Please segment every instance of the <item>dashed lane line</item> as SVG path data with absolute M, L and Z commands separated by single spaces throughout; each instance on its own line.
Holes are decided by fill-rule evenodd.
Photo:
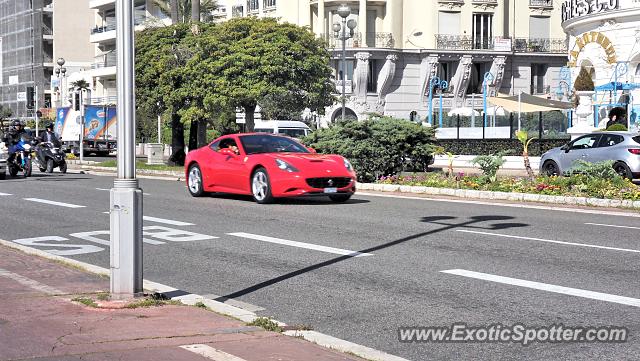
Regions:
M 227 234 L 232 236 L 255 240 L 270 243 L 290 246 L 294 247 L 314 250 L 329 253 L 348 256 L 357 257 L 371 256 L 374 254 L 367 253 L 363 253 L 355 251 L 313 244 L 294 241 L 259 235 L 241 232 Z
M 488 281 L 498 283 L 528 288 L 578 297 L 619 304 L 636 307 L 640 307 L 640 299 L 579 289 L 531 281 L 483 273 L 460 269 L 454 269 L 450 270 L 444 270 L 439 272 L 460 276 Z
M 569 242 L 553 240 L 521 236 L 509 235 L 487 232 L 476 231 L 466 230 L 457 230 L 457 232 L 485 235 L 498 237 L 532 241 L 549 243 L 572 246 L 591 248 L 608 250 L 624 252 L 636 253 L 640 253 L 640 250 L 613 247 L 581 243 Z
M 70 208 L 85 208 L 86 206 L 67 203 L 49 200 L 37 198 L 23 198 L 24 200 L 34 202 L 46 204 L 63 207 Z
M 640 227 L 629 226 L 617 225 L 604 224 L 594 223 L 585 223 L 585 225 L 589 225 L 606 227 L 619 228 L 631 229 L 640 230 Z

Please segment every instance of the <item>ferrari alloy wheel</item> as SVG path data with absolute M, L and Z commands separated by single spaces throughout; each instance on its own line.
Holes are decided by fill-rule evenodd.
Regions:
M 264 168 L 258 168 L 253 174 L 251 183 L 252 187 L 252 193 L 254 198 L 257 203 L 262 204 L 271 203 L 274 199 L 272 195 L 271 190 L 269 178 L 267 173 Z
M 191 165 L 189 169 L 187 183 L 190 194 L 194 197 L 199 197 L 204 194 L 202 176 L 201 170 L 197 164 L 193 164 L 195 165 Z

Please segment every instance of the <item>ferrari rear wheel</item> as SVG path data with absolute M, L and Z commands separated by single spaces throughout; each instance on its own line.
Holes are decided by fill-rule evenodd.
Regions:
M 197 164 L 194 164 L 189 167 L 187 182 L 187 187 L 190 193 L 194 197 L 200 197 L 204 195 L 202 176 L 201 170 Z
M 259 168 L 253 173 L 251 182 L 252 188 L 252 193 L 255 201 L 260 204 L 265 204 L 274 202 L 274 197 L 272 196 L 269 178 L 267 171 L 263 168 Z

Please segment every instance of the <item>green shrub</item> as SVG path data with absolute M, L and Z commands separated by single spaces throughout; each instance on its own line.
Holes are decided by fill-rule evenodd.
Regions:
M 626 126 L 622 124 L 617 123 L 610 126 L 605 130 L 608 131 L 627 131 L 627 127 Z
M 320 153 L 332 153 L 339 154 L 350 160 L 356 171 L 360 181 L 368 182 L 378 179 L 382 176 L 397 174 L 404 171 L 426 171 L 433 158 L 432 154 L 435 149 L 435 143 L 434 130 L 409 121 L 387 117 L 360 121 L 347 121 L 343 123 L 337 123 L 326 129 L 321 129 L 302 139 L 303 143 L 315 149 Z
M 614 170 L 613 165 L 614 161 L 605 161 L 593 163 L 582 160 L 575 160 L 572 167 L 571 172 L 583 175 L 587 177 L 610 180 L 613 180 L 621 176 Z
M 522 145 L 518 139 L 438 139 L 437 145 L 456 155 L 490 155 L 509 150 L 515 154 L 521 153 Z M 563 138 L 559 139 L 534 139 L 529 146 L 529 156 L 539 156 L 543 153 L 553 148 L 560 147 L 569 142 L 569 138 Z
M 495 182 L 497 178 L 497 172 L 502 165 L 506 162 L 506 159 L 503 157 L 504 153 L 499 153 L 496 155 L 481 155 L 476 157 L 472 160 L 472 164 L 479 166 L 483 173 L 483 175 L 487 180 L 491 182 Z

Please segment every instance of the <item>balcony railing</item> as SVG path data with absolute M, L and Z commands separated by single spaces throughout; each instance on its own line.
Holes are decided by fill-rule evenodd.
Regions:
M 438 0 L 438 3 L 443 4 L 460 4 L 460 5 L 464 4 L 464 0 Z
M 373 33 L 366 33 L 366 45 L 364 41 L 361 33 L 355 33 L 353 38 L 346 40 L 346 47 L 351 48 L 363 48 L 367 47 L 380 48 L 392 48 L 395 46 L 395 42 L 392 33 L 380 32 Z M 342 40 L 334 38 L 333 34 L 329 35 L 323 34 L 319 37 L 327 41 L 329 48 L 338 48 L 342 47 Z
M 529 6 L 533 8 L 553 8 L 553 0 L 529 0 Z
M 436 34 L 436 48 L 442 50 L 493 50 L 495 45 L 494 40 L 490 38 L 480 39 L 475 39 L 471 36 L 465 35 Z
M 53 35 L 53 31 L 51 27 L 46 24 L 43 23 L 42 26 L 42 34 L 45 35 Z
M 497 5 L 497 0 L 472 0 L 472 3 L 475 4 L 484 4 Z
M 116 66 L 117 61 L 116 52 L 112 52 L 108 54 L 104 56 L 103 56 L 101 60 L 93 63 L 91 66 L 92 69 L 96 69 L 108 67 Z
M 520 52 L 543 53 L 566 53 L 568 49 L 567 39 L 555 38 L 516 38 L 513 43 L 513 52 Z
M 97 26 L 93 28 L 90 30 L 90 34 L 92 35 L 100 33 L 112 31 L 116 30 L 115 18 L 114 20 L 108 19 L 107 18 L 106 25 L 101 26 Z M 147 20 L 146 16 L 136 16 L 134 20 L 134 25 L 141 25 L 145 21 Z

